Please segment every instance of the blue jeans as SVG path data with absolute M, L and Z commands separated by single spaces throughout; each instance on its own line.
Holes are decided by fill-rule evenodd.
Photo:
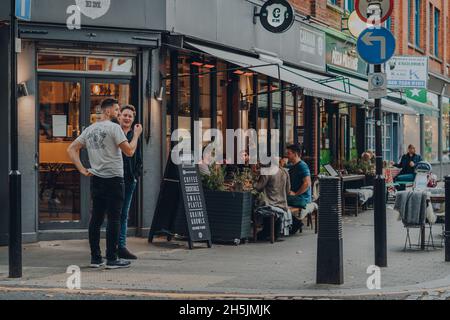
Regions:
M 119 248 L 126 248 L 126 244 L 128 224 L 128 218 L 129 212 L 132 202 L 134 192 L 136 188 L 137 183 L 137 180 L 125 183 L 125 197 L 122 209 L 120 220 L 120 227 Z

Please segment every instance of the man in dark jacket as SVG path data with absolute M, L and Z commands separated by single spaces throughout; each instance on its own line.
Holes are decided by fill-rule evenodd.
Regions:
M 412 145 L 408 145 L 408 153 L 402 156 L 401 160 L 398 164 L 394 164 L 395 167 L 402 169 L 399 175 L 395 180 L 397 182 L 413 182 L 415 178 L 415 169 L 417 164 L 422 161 L 422 157 L 416 153 L 415 147 Z
M 122 154 L 124 167 L 125 193 L 125 197 L 121 217 L 121 224 L 119 242 L 119 257 L 123 259 L 134 260 L 138 258 L 128 250 L 126 244 L 129 212 L 132 203 L 134 192 L 136 188 L 138 179 L 141 175 L 142 171 L 142 161 L 139 146 L 133 157 L 128 157 L 124 154 Z M 134 106 L 130 105 L 126 105 L 121 108 L 121 112 L 119 122 L 129 142 L 133 139 L 134 133 L 131 129 L 136 117 L 136 111 Z

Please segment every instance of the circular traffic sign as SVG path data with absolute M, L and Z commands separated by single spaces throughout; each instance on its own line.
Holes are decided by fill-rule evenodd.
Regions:
M 291 28 L 295 21 L 295 12 L 292 6 L 288 1 L 284 0 L 270 0 L 265 2 L 261 9 L 260 15 L 260 21 L 264 28 L 271 32 L 276 33 L 283 33 Z
M 396 45 L 396 41 L 393 35 L 390 31 L 385 28 L 381 27 L 372 27 L 363 31 L 358 39 L 357 44 L 357 49 L 358 53 L 363 60 L 370 64 L 383 64 L 391 59 L 395 52 Z
M 377 22 L 381 23 L 387 20 L 391 15 L 393 11 L 394 7 L 394 0 L 356 0 L 355 5 L 355 9 L 358 15 L 363 22 L 368 22 L 374 24 Z M 380 21 L 371 20 L 370 17 L 379 10 L 381 9 Z
M 349 17 L 348 20 L 348 28 L 350 32 L 354 37 L 358 38 L 363 31 L 367 28 L 367 23 L 363 22 L 356 11 L 353 11 Z

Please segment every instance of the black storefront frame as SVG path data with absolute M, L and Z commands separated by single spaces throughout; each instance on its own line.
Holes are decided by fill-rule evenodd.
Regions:
M 89 96 L 90 91 L 88 90 L 91 83 L 103 83 L 130 84 L 130 98 L 133 104 L 138 106 L 138 116 L 137 121 L 142 122 L 142 109 L 140 101 L 140 96 L 138 84 L 139 82 L 137 74 L 133 76 L 127 76 L 88 74 L 70 73 L 70 71 L 66 73 L 57 72 L 37 71 L 37 87 L 35 115 L 35 121 L 38 121 L 39 117 L 40 104 L 39 85 L 40 81 L 75 82 L 79 82 L 81 87 L 80 108 L 80 127 L 87 127 L 89 124 L 89 115 L 88 110 L 90 97 Z M 37 210 L 36 215 L 38 231 L 64 230 L 71 229 L 87 229 L 90 215 L 90 200 L 88 196 L 90 193 L 90 179 L 80 175 L 80 210 L 81 220 L 78 222 L 50 222 L 40 223 L 39 218 L 40 214 L 39 199 L 37 203 Z M 138 210 L 141 199 L 139 192 L 135 192 L 133 204 L 136 207 L 134 220 L 136 228 L 139 220 L 139 214 Z M 39 126 L 36 126 L 35 134 L 37 141 L 37 148 L 36 161 L 39 162 Z M 40 178 L 38 169 L 37 180 L 37 188 L 36 192 L 40 193 Z M 136 190 L 139 190 L 141 182 L 140 180 Z M 86 155 L 81 154 L 81 157 L 86 159 Z M 137 68 L 140 64 L 136 60 Z
M 238 122 L 238 116 L 234 109 L 240 110 L 239 76 L 233 72 L 237 70 L 247 70 L 243 67 L 237 67 L 225 61 L 226 70 L 218 70 L 217 65 L 218 59 L 208 59 L 217 66 L 208 71 L 210 78 L 210 105 L 211 129 L 217 129 L 217 88 L 218 84 L 217 77 L 217 73 L 225 73 L 227 77 L 226 104 L 226 129 L 235 129 Z M 271 87 L 273 83 L 278 82 L 281 95 L 280 148 L 280 156 L 284 156 L 286 145 L 285 137 L 286 133 L 286 91 L 291 91 L 294 99 L 294 144 L 298 144 L 299 138 L 299 132 L 298 128 L 299 120 L 299 110 L 298 105 L 300 97 L 300 89 L 296 86 L 289 88 L 287 83 L 267 76 L 267 81 L 269 90 L 260 94 L 267 94 L 268 104 L 268 151 L 271 152 L 271 133 L 273 118 L 273 94 L 277 91 L 271 91 Z M 170 102 L 167 106 L 171 118 L 170 123 L 172 128 L 167 128 L 167 132 L 173 133 L 178 127 L 179 89 L 179 81 L 180 77 L 178 72 L 180 52 L 191 57 L 198 56 L 198 53 L 193 54 L 188 51 L 182 51 L 179 49 L 172 49 L 167 51 L 169 56 L 170 66 L 170 87 L 171 97 Z M 194 121 L 199 120 L 199 98 L 200 94 L 199 81 L 199 75 L 204 73 L 199 71 L 199 67 L 190 65 L 190 75 L 188 75 L 190 80 L 191 126 L 191 132 L 194 128 Z M 259 73 L 254 73 L 252 84 L 253 90 L 251 107 L 249 111 L 249 129 L 259 130 L 258 123 L 259 117 L 258 113 L 259 79 Z M 171 141 L 171 148 L 173 148 L 176 142 Z M 194 149 L 194 140 L 191 144 Z M 162 78 L 163 81 L 169 78 Z

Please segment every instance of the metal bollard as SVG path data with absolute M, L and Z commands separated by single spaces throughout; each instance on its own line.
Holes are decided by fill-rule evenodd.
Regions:
M 342 216 L 342 206 L 341 179 L 333 177 L 324 177 L 319 180 L 320 186 L 319 223 L 317 258 L 317 284 L 344 284 L 343 259 L 343 239 Z
M 445 260 L 446 262 L 450 262 L 450 176 L 445 177 L 445 236 Z

